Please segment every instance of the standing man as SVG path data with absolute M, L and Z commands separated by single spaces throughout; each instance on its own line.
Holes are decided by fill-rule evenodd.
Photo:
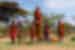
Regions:
M 37 7 L 35 11 L 34 18 L 35 29 L 37 40 L 41 40 L 41 35 L 40 37 L 41 31 L 42 26 L 41 28 L 42 25 L 42 15 L 39 7 Z
M 22 36 L 25 36 L 23 30 L 23 24 L 25 20 L 25 18 L 21 16 L 18 16 L 17 20 L 18 28 L 18 32 L 17 37 L 18 39 L 18 43 L 21 43 L 24 37 Z
M 33 22 L 30 28 L 30 37 L 32 41 L 33 41 L 36 35 L 35 34 L 35 27 Z
M 58 23 L 58 31 L 59 41 L 63 41 L 64 39 L 64 22 L 61 20 L 59 20 Z
M 16 39 L 16 36 L 18 29 L 16 24 L 15 21 L 12 21 L 12 22 L 9 27 L 9 31 L 12 44 L 14 44 Z
M 48 42 L 49 38 L 49 27 L 47 19 L 45 22 L 44 31 L 44 40 L 47 40 Z

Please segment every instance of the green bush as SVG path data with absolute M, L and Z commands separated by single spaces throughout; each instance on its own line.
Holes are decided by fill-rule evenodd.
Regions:
M 75 37 L 73 37 L 72 36 L 71 41 L 75 42 Z

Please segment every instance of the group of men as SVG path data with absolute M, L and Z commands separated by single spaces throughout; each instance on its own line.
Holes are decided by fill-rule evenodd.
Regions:
M 41 35 L 42 22 L 42 15 L 39 8 L 36 8 L 34 16 L 34 22 L 32 24 L 30 31 L 30 37 L 32 41 L 36 36 L 37 40 L 42 40 L 41 36 L 40 33 Z M 12 43 L 15 43 L 15 40 L 17 36 L 17 34 L 19 35 L 18 38 L 20 38 L 20 34 L 17 33 L 19 33 L 21 29 L 19 27 L 17 24 L 16 25 L 14 20 L 10 26 L 10 29 L 9 30 L 10 36 Z M 64 36 L 64 23 L 61 21 L 59 21 L 58 24 L 58 32 L 59 40 L 63 40 Z M 43 31 L 44 35 L 44 40 L 49 40 L 49 33 L 50 35 L 49 31 L 50 27 L 49 29 L 48 21 L 46 21 L 45 24 L 44 29 L 44 33 Z

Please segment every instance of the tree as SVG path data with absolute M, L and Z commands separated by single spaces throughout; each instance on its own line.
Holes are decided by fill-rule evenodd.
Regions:
M 9 16 L 13 16 L 14 14 L 17 14 L 23 16 L 27 14 L 27 11 L 20 8 L 19 8 L 19 4 L 15 2 L 0 2 L 0 20 L 5 20 L 5 21 L 8 20 Z M 5 20 L 5 19 L 7 19 Z
M 53 27 L 53 24 L 56 24 L 54 23 L 60 19 L 64 18 L 64 14 L 52 14 L 51 17 L 43 16 L 43 22 L 46 20 L 48 20 L 49 25 L 51 26 L 52 25 Z

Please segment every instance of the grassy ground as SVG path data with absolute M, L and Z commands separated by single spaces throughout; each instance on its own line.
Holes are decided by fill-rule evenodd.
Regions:
M 59 42 L 54 43 L 53 41 L 53 43 L 49 42 L 43 42 L 31 44 L 27 43 L 29 44 L 25 43 L 24 43 L 20 45 L 16 43 L 15 45 L 11 45 L 10 40 L 7 36 L 7 38 L 1 38 L 0 41 L 0 50 L 75 50 L 75 42 L 73 42 L 69 39 L 73 36 L 75 35 L 71 35 L 67 37 L 65 37 L 64 42 L 61 43 Z

